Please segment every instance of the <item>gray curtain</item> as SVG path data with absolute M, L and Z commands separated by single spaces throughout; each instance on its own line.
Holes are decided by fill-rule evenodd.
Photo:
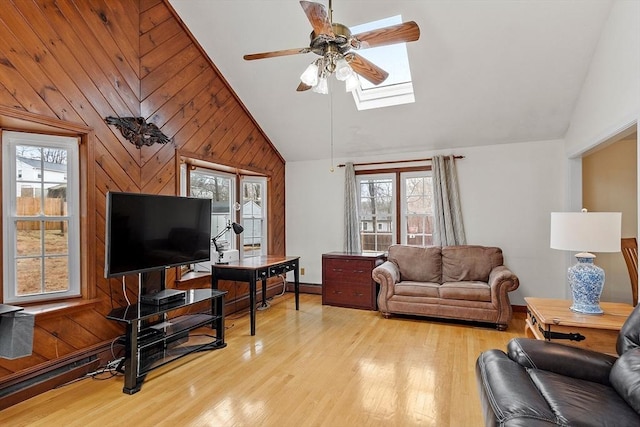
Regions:
M 432 162 L 434 197 L 434 246 L 442 246 L 461 245 L 466 244 L 458 187 L 457 176 L 454 156 L 434 156 Z
M 345 188 L 344 195 L 345 199 L 344 206 L 345 217 L 344 224 L 344 252 L 357 253 L 361 252 L 361 248 L 359 230 L 358 197 L 356 178 L 353 163 L 349 162 L 345 164 Z

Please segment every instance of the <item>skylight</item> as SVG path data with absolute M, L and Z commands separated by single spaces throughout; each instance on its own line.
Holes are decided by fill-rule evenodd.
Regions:
M 381 84 L 376 86 L 362 77 L 358 77 L 361 83 L 360 87 L 352 92 L 358 110 L 363 110 L 415 102 L 407 52 L 406 43 L 395 44 L 360 50 L 358 54 L 379 66 L 389 73 L 389 77 Z M 402 23 L 401 14 L 391 17 L 351 27 L 352 34 L 359 34 L 359 33 Z

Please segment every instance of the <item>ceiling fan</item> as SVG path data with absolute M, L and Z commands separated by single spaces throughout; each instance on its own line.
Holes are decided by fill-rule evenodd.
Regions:
M 411 42 L 419 39 L 420 33 L 418 25 L 413 21 L 403 23 L 352 35 L 350 30 L 346 25 L 332 22 L 332 1 L 329 0 L 329 14 L 323 4 L 307 1 L 299 1 L 313 29 L 310 36 L 310 47 L 289 49 L 244 55 L 244 60 L 252 60 L 308 53 L 312 52 L 320 56 L 303 73 L 297 91 L 305 91 L 311 89 L 316 92 L 328 94 L 327 77 L 335 73 L 338 80 L 345 81 L 348 92 L 360 86 L 355 72 L 375 85 L 379 85 L 387 79 L 389 73 L 354 51 L 403 42 Z

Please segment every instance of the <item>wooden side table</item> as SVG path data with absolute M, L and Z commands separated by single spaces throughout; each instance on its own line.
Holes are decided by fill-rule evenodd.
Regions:
M 600 306 L 604 310 L 604 314 L 596 315 L 578 313 L 570 310 L 571 300 L 536 298 L 527 297 L 525 300 L 527 304 L 527 317 L 525 327 L 525 335 L 530 338 L 552 341 L 605 353 L 616 355 L 616 343 L 619 332 L 623 324 L 633 309 L 632 305 L 621 303 L 600 302 Z
M 322 305 L 328 305 L 373 310 L 377 310 L 377 284 L 372 278 L 372 270 L 386 260 L 384 253 L 357 253 L 331 252 L 322 255 Z

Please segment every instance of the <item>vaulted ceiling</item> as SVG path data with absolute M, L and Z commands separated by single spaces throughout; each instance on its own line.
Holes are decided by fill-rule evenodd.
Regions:
M 355 159 L 364 156 L 392 153 L 406 153 L 463 147 L 563 138 L 612 3 L 606 0 L 333 0 L 333 21 L 352 26 L 400 14 L 404 21 L 417 21 L 421 31 L 420 40 L 407 44 L 416 103 L 358 112 L 350 93 L 345 93 L 343 83 L 330 78 L 331 96 L 310 92 L 296 92 L 300 74 L 317 56 L 312 53 L 250 61 L 242 60 L 244 54 L 308 46 L 311 26 L 297 0 L 169 0 L 172 5 L 279 151 L 287 161 L 329 159 L 333 138 L 334 158 Z

